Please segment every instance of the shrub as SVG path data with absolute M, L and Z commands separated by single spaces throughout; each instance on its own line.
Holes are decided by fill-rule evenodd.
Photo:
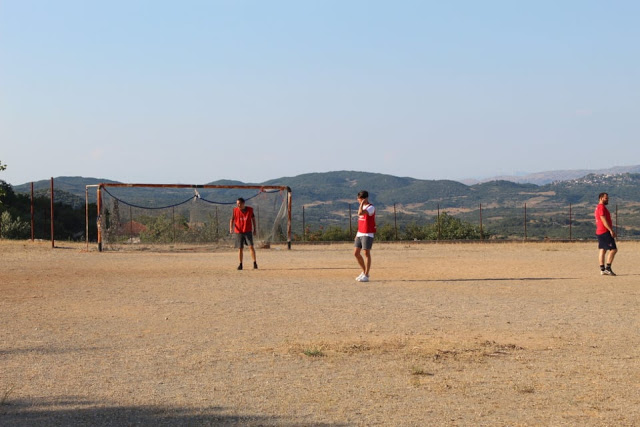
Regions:
M 22 239 L 29 238 L 30 234 L 30 226 L 27 222 L 23 221 L 18 217 L 14 220 L 9 212 L 5 211 L 0 216 L 0 229 L 1 237 L 12 239 Z

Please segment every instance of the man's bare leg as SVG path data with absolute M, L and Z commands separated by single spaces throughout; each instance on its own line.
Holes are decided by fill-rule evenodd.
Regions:
M 355 248 L 354 253 L 354 255 L 358 263 L 362 270 L 362 273 L 366 275 L 365 270 L 366 272 L 366 266 L 365 261 L 361 254 L 361 249 L 359 248 Z

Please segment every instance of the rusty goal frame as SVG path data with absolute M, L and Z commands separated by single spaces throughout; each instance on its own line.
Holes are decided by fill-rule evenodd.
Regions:
M 98 251 L 102 252 L 103 248 L 102 243 L 101 217 L 102 201 L 102 190 L 108 187 L 118 188 L 132 188 L 136 187 L 143 188 L 162 188 L 205 189 L 253 189 L 262 191 L 273 190 L 285 191 L 287 194 L 286 206 L 287 204 L 287 248 L 291 250 L 292 232 L 291 220 L 292 216 L 292 191 L 290 187 L 286 186 L 262 185 L 202 185 L 180 184 L 144 184 L 122 183 L 101 183 L 97 184 L 86 185 L 85 195 L 86 209 L 85 207 L 86 237 L 87 251 L 89 243 L 88 237 L 89 235 L 89 188 L 96 188 L 97 220 L 97 239 Z

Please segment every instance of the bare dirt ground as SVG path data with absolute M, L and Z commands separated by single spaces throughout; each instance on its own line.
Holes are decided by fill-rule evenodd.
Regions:
M 208 252 L 97 252 L 95 248 L 59 242 L 54 250 L 49 243 L 0 241 L 0 425 L 45 425 L 367 425 L 522 426 L 537 425 L 640 426 L 640 270 L 638 242 L 622 242 L 614 267 L 618 277 L 599 276 L 596 243 L 408 244 L 374 244 L 371 283 L 354 282 L 358 272 L 350 244 L 258 249 L 259 270 L 236 271 L 236 254 L 232 248 Z

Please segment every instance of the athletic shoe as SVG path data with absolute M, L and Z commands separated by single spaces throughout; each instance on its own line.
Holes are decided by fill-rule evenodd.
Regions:
M 616 274 L 609 268 L 610 269 L 605 269 L 605 273 L 604 274 L 612 276 L 616 276 Z
M 357 279 L 356 280 L 360 282 L 369 282 L 369 277 L 363 274 L 362 276 Z
M 253 265 L 253 269 L 258 269 L 258 266 L 256 262 L 254 262 Z
M 237 268 L 237 270 L 242 270 L 243 269 L 243 265 L 241 264 L 239 264 Z
M 355 278 L 356 281 L 360 281 L 360 280 L 364 275 L 363 271 L 361 274 L 360 272 L 360 275 Z

